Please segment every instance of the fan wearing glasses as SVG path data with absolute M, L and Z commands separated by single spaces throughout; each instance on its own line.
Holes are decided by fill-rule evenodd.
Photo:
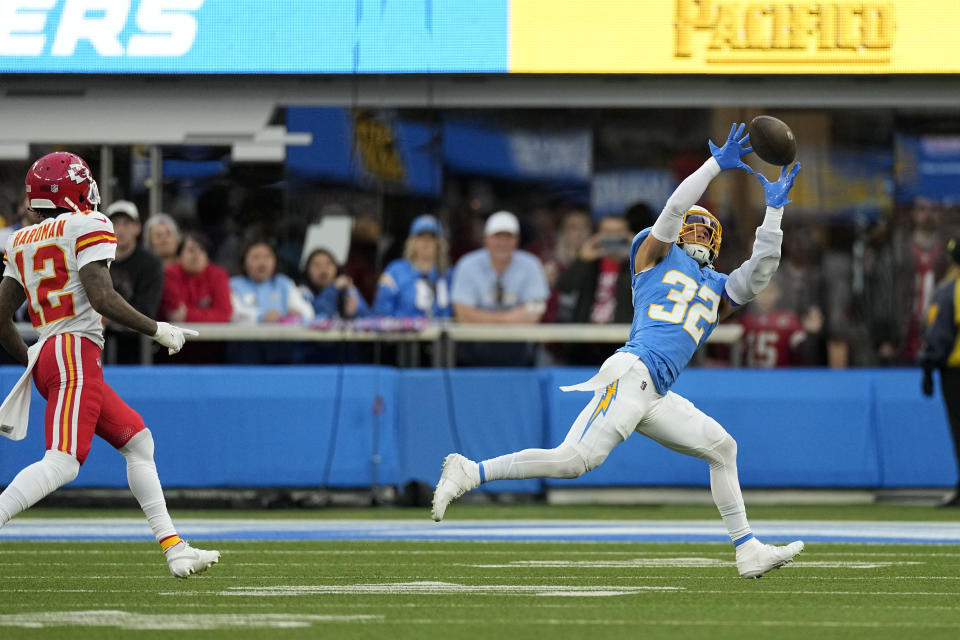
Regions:
M 442 233 L 439 221 L 433 215 L 423 214 L 413 220 L 404 248 L 403 258 L 391 261 L 379 279 L 374 305 L 374 313 L 381 316 L 408 317 L 447 318 L 451 317 L 449 270 L 449 251 L 448 244 Z

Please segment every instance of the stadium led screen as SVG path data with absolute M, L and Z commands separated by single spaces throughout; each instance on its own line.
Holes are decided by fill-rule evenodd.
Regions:
M 960 3 L 955 0 L 770 0 L 764 3 L 741 0 L 207 0 L 1 0 L 0 5 L 0 73 L 311 74 L 549 73 L 680 74 L 915 74 L 960 73 Z

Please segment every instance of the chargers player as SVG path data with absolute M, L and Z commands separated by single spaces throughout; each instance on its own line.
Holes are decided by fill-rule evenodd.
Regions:
M 799 162 L 788 172 L 784 166 L 778 181 L 771 183 L 758 174 L 766 196 L 766 215 L 756 234 L 752 256 L 728 276 L 714 271 L 712 264 L 721 245 L 721 223 L 704 208 L 695 205 L 712 179 L 725 170 L 740 169 L 754 173 L 741 159 L 750 152 L 749 135 L 741 137 L 746 126 L 734 124 L 723 147 L 710 143 L 711 157 L 677 187 L 652 227 L 634 236 L 630 252 L 634 309 L 634 318 L 628 342 L 606 361 L 594 378 L 562 390 L 592 391 L 595 395 L 577 418 L 562 444 L 553 449 L 528 449 L 477 463 L 457 453 L 446 456 L 433 499 L 432 518 L 441 520 L 449 503 L 486 481 L 542 477 L 574 478 L 601 465 L 612 449 L 636 431 L 676 451 L 708 461 L 712 495 L 735 548 L 737 569 L 743 578 L 755 578 L 790 561 L 804 546 L 800 540 L 781 547 L 763 544 L 753 536 L 747 520 L 736 467 L 737 443 L 719 424 L 669 388 L 718 322 L 758 295 L 778 268 L 782 235 L 780 223 L 789 192 L 800 169 Z
M 57 152 L 38 159 L 28 171 L 25 184 L 30 208 L 41 216 L 41 222 L 18 230 L 7 239 L 4 258 L 5 268 L 0 285 L 0 345 L 28 369 L 0 408 L 0 434 L 19 440 L 25 435 L 29 404 L 31 375 L 41 395 L 47 400 L 45 415 L 46 453 L 41 460 L 21 470 L 0 495 L 0 527 L 59 487 L 75 480 L 97 434 L 117 449 L 126 458 L 128 483 L 165 555 L 172 575 L 182 578 L 205 570 L 220 560 L 220 552 L 195 549 L 179 538 L 168 513 L 154 460 L 154 442 L 140 415 L 126 404 L 103 380 L 101 361 L 103 342 L 102 316 L 152 337 L 172 354 L 180 350 L 189 331 L 148 318 L 130 306 L 113 288 L 109 268 L 117 247 L 112 223 L 95 209 L 100 200 L 96 184 L 86 163 L 73 153 Z M 24 300 L 40 340 L 28 349 L 16 329 L 12 317 Z

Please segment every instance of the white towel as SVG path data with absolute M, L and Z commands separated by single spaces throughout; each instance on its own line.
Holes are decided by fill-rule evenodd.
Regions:
M 627 352 L 616 352 L 605 361 L 597 373 L 587 381 L 573 385 L 559 387 L 563 392 L 576 391 L 594 391 L 605 388 L 610 384 L 624 375 L 639 359 L 637 355 Z
M 35 365 L 45 339 L 42 339 L 28 349 L 28 363 L 25 371 L 0 406 L 0 434 L 15 441 L 21 440 L 26 436 L 29 418 L 29 410 L 32 393 L 32 371 Z

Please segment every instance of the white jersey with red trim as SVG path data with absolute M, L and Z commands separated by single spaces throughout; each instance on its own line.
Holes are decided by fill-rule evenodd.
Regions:
M 27 306 L 32 323 L 43 339 L 56 334 L 69 333 L 89 338 L 103 348 L 102 317 L 91 305 L 79 276 L 80 269 L 89 263 L 100 260 L 113 261 L 116 251 L 116 239 L 112 223 L 101 212 L 88 211 L 81 213 L 64 213 L 14 232 L 7 238 L 4 257 L 5 269 L 3 275 L 14 279 L 23 286 L 27 299 Z

